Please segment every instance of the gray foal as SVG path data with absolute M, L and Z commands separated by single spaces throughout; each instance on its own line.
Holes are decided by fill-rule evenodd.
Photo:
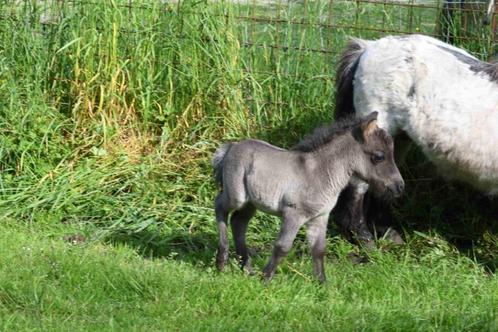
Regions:
M 313 260 L 313 271 L 320 282 L 325 281 L 324 264 L 327 224 L 330 212 L 335 205 L 340 193 L 351 180 L 360 179 L 369 183 L 371 189 L 379 195 L 399 196 L 403 191 L 404 183 L 393 157 L 393 140 L 387 132 L 377 127 L 377 111 L 361 119 L 351 118 L 317 130 L 291 150 L 285 150 L 258 140 L 247 140 L 225 144 L 216 151 L 212 160 L 216 182 L 223 188 L 215 200 L 215 212 L 220 237 L 216 263 L 218 269 L 222 271 L 228 259 L 227 217 L 232 210 L 231 223 L 236 252 L 240 259 L 242 268 L 253 274 L 245 238 L 249 221 L 257 209 L 282 217 L 281 229 L 275 244 L 271 258 L 263 272 L 265 281 L 271 280 L 278 265 L 290 250 L 297 233 L 301 226 L 307 224 L 307 236 Z

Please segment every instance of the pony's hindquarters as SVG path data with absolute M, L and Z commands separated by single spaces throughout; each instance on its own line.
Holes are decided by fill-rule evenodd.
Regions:
M 364 116 L 374 111 L 378 112 L 378 126 L 393 135 L 397 134 L 399 130 L 403 128 L 410 111 L 414 106 L 417 92 L 415 80 L 422 70 L 413 55 L 412 44 L 404 42 L 396 37 L 387 37 L 367 44 L 364 52 L 358 62 L 357 70 L 354 75 L 353 102 L 355 110 L 358 115 Z
M 448 177 L 466 182 L 483 191 L 494 192 L 498 187 L 498 156 L 495 145 L 498 140 L 498 66 L 480 61 L 465 51 L 430 37 L 418 35 L 385 37 L 375 41 L 353 41 L 344 53 L 339 69 L 337 87 L 338 94 L 336 100 L 338 109 L 336 113 L 339 117 L 346 112 L 355 112 L 362 116 L 374 111 L 378 112 L 378 125 L 393 135 L 404 133 L 421 148 L 425 155 Z
M 354 112 L 353 95 L 354 85 L 353 87 L 354 78 L 359 62 L 360 58 L 363 54 L 367 46 L 367 42 L 360 39 L 352 38 L 342 54 L 340 59 L 336 74 L 336 84 L 335 107 L 335 117 L 339 119 L 348 116 Z
M 395 45 L 399 43 L 399 37 L 387 37 L 376 41 L 369 41 L 358 39 L 352 39 L 342 54 L 339 64 L 336 79 L 336 107 L 335 114 L 336 118 L 343 118 L 348 115 L 354 113 L 365 116 L 375 111 L 379 113 L 378 118 L 378 126 L 393 134 L 397 132 L 396 122 L 411 105 L 414 92 L 413 88 L 412 61 L 409 47 L 403 44 Z
M 375 111 L 379 112 L 378 125 L 394 135 L 400 131 L 405 133 L 421 148 L 424 153 L 437 167 L 445 177 L 466 182 L 483 192 L 494 192 L 498 187 L 498 154 L 495 146 L 498 139 L 498 79 L 495 75 L 498 66 L 480 61 L 463 50 L 457 48 L 430 37 L 416 35 L 404 37 L 387 37 L 367 44 L 365 51 L 360 58 L 354 78 L 354 86 L 353 99 L 356 112 L 362 115 Z

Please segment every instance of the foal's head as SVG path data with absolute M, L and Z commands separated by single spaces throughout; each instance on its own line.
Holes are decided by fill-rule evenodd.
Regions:
M 402 194 L 404 187 L 404 182 L 394 160 L 394 146 L 392 137 L 384 130 L 377 126 L 377 112 L 373 112 L 360 120 L 359 124 L 353 130 L 353 135 L 361 150 L 356 157 L 355 164 L 355 175 L 369 183 L 371 188 L 375 194 L 389 197 L 392 196 L 397 197 Z

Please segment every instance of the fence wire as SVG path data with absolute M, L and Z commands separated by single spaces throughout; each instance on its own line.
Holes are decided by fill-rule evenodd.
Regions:
M 217 16 L 239 22 L 240 32 L 237 37 L 241 45 L 247 48 L 269 48 L 285 52 L 309 52 L 334 55 L 339 53 L 342 45 L 336 41 L 344 35 L 368 38 L 376 38 L 391 34 L 409 34 L 418 33 L 435 37 L 465 48 L 483 58 L 489 58 L 496 53 L 496 39 L 497 19 L 495 7 L 489 14 L 489 1 L 413 0 L 398 1 L 380 0 L 324 0 L 320 1 L 304 0 L 299 1 L 277 0 L 240 0 L 212 2 L 184 0 L 151 2 L 131 0 L 114 1 L 110 0 L 99 1 L 83 0 L 16 0 L 5 4 L 0 18 L 19 24 L 39 25 L 43 28 L 60 24 L 68 7 L 82 14 L 75 19 L 84 19 L 85 6 L 120 9 L 133 16 L 137 11 L 154 11 L 162 13 L 166 17 L 196 15 L 202 5 L 212 5 L 221 7 Z M 161 33 L 158 29 L 131 27 L 119 28 L 122 34 Z M 298 36 L 306 34 L 320 42 L 312 42 L 308 39 Z M 175 38 L 183 38 L 180 33 Z
M 247 47 L 268 47 L 288 52 L 299 51 L 333 54 L 338 52 L 334 41 L 334 33 L 341 32 L 348 35 L 369 38 L 376 38 L 390 34 L 406 34 L 419 33 L 435 37 L 454 44 L 465 46 L 470 43 L 472 51 L 486 57 L 495 54 L 497 21 L 495 6 L 489 14 L 489 1 L 426 1 L 412 0 L 400 1 L 378 0 L 337 0 L 319 1 L 303 0 L 299 1 L 275 0 L 235 0 L 229 3 L 219 2 L 230 5 L 234 10 L 223 10 L 218 15 L 239 21 L 243 32 L 239 37 L 241 44 Z M 163 1 L 152 3 L 130 0 L 123 1 L 59 0 L 34 1 L 30 0 L 19 0 L 12 3 L 16 7 L 24 7 L 24 13 L 32 20 L 38 19 L 41 25 L 56 25 L 62 16 L 57 11 L 69 6 L 75 7 L 94 6 L 119 8 L 128 11 L 131 16 L 134 11 L 159 11 L 165 14 L 182 15 L 195 15 L 198 11 L 191 1 L 180 0 L 172 2 Z M 296 46 L 295 42 L 303 43 L 288 35 L 293 31 L 309 28 L 321 31 L 321 38 L 326 39 L 321 47 L 300 45 Z M 26 22 L 27 17 L 18 17 L 18 10 L 5 11 L 0 18 Z M 122 29 L 122 33 L 143 33 L 140 29 Z M 273 36 L 270 43 L 264 34 Z

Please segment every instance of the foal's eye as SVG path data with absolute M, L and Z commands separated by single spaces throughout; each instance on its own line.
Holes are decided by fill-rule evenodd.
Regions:
M 385 160 L 385 156 L 383 152 L 379 151 L 377 151 L 372 153 L 371 159 L 374 164 L 376 164 L 380 163 Z

